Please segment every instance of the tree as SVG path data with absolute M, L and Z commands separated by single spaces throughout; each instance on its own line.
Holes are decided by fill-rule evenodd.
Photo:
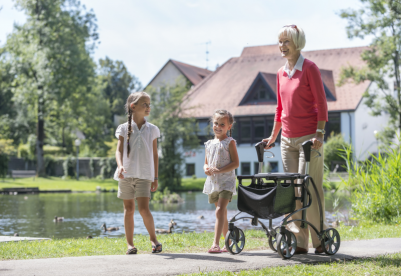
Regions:
M 186 95 L 189 90 L 189 85 L 183 86 L 177 83 L 172 86 L 164 86 L 157 90 L 151 87 L 147 88 L 151 98 L 152 109 L 149 121 L 159 127 L 161 134 L 159 141 L 159 148 L 161 152 L 159 166 L 159 176 L 161 189 L 168 186 L 173 189 L 181 185 L 182 169 L 184 162 L 184 151 L 194 149 L 199 146 L 199 141 L 196 132 L 196 119 L 187 116 L 190 108 L 183 108 L 188 99 Z
M 90 56 L 98 36 L 96 32 L 95 15 L 91 12 L 86 12 L 76 0 L 16 0 L 16 7 L 24 11 L 27 17 L 25 25 L 15 25 L 13 33 L 8 36 L 4 51 L 6 52 L 6 61 L 11 67 L 14 78 L 11 84 L 15 106 L 20 107 L 20 111 L 29 112 L 25 116 L 36 118 L 36 132 L 37 140 L 36 144 L 37 166 L 38 175 L 45 175 L 45 170 L 43 152 L 43 147 L 46 136 L 46 119 L 65 116 L 67 115 L 59 110 L 70 108 L 68 115 L 74 115 L 65 117 L 71 127 L 79 125 L 84 108 L 89 102 L 95 75 L 94 64 Z
M 360 0 L 365 6 L 358 10 L 342 10 L 340 14 L 341 17 L 348 20 L 347 33 L 349 38 L 357 37 L 362 39 L 366 36 L 373 36 L 373 41 L 368 49 L 362 53 L 361 58 L 367 65 L 363 68 L 356 68 L 350 65 L 342 70 L 339 85 L 344 84 L 347 80 L 351 79 L 357 84 L 367 80 L 377 83 L 377 90 L 370 89 L 364 93 L 365 102 L 367 106 L 371 108 L 372 116 L 380 116 L 383 111 L 389 113 L 391 118 L 388 126 L 381 134 L 382 139 L 387 140 L 394 137 L 396 128 L 401 132 L 401 77 L 400 72 L 401 30 L 401 1 L 391 0 Z M 390 77 L 395 79 L 394 88 L 394 93 L 386 80 Z
M 104 94 L 109 104 L 109 107 L 111 111 L 111 121 L 113 121 L 113 115 L 124 115 L 124 109 L 123 107 L 130 93 L 141 90 L 142 88 L 141 84 L 137 78 L 129 73 L 127 69 L 122 61 L 114 61 L 107 57 L 104 59 L 100 59 L 99 62 L 100 68 L 99 72 L 99 76 L 102 81 L 104 85 Z

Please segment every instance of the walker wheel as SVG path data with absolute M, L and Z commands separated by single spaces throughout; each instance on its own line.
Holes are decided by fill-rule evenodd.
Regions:
M 324 251 L 327 255 L 333 255 L 337 253 L 340 247 L 340 243 L 341 243 L 340 239 L 340 235 L 338 231 L 333 228 L 329 228 L 324 231 L 324 237 L 321 242 L 321 245 Z
M 277 252 L 277 237 L 275 236 L 269 236 L 268 241 L 270 249 L 274 251 L 275 252 Z
M 277 234 L 277 250 L 278 254 L 283 258 L 281 259 L 288 259 L 292 257 L 295 253 L 297 247 L 297 243 L 295 235 L 291 232 L 287 230 L 283 230 L 285 231 L 283 235 L 280 233 Z
M 245 236 L 243 232 L 240 228 L 234 227 L 234 229 L 228 232 L 225 239 L 225 243 L 226 247 L 231 254 L 239 254 L 243 249 L 245 245 Z

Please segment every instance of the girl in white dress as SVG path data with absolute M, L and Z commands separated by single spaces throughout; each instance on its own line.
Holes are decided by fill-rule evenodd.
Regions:
M 205 159 L 204 170 L 207 177 L 204 187 L 203 193 L 208 194 L 209 203 L 215 204 L 216 208 L 215 215 L 216 215 L 215 232 L 215 236 L 213 244 L 207 253 L 216 253 L 227 252 L 226 248 L 220 249 L 219 243 L 222 232 L 225 235 L 228 231 L 227 206 L 231 199 L 233 194 L 236 195 L 236 181 L 235 170 L 239 165 L 239 160 L 236 146 L 236 142 L 231 136 L 234 119 L 231 113 L 225 110 L 216 110 L 211 118 L 213 125 L 213 131 L 215 135 L 215 139 L 205 142 Z M 230 137 L 226 134 L 230 130 Z

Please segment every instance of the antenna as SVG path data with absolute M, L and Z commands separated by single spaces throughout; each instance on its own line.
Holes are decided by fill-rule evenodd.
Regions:
M 209 55 L 208 46 L 209 45 L 211 44 L 211 41 L 209 41 L 203 44 L 207 45 L 206 46 L 206 69 L 208 69 L 208 60 L 209 62 L 208 55 Z

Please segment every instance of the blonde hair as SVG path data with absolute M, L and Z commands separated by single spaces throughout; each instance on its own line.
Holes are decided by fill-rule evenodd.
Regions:
M 220 109 L 218 109 L 214 111 L 214 113 L 210 119 L 211 123 L 212 122 L 214 121 L 216 117 L 227 117 L 230 125 L 233 125 L 235 123 L 233 115 L 228 111 L 226 110 Z M 232 137 L 232 127 L 231 127 L 229 136 Z
M 128 123 L 127 142 L 127 157 L 129 157 L 130 151 L 130 146 L 129 142 L 131 133 L 132 133 L 132 121 L 133 109 L 132 111 L 131 106 L 132 102 L 135 106 L 137 104 L 142 97 L 146 97 L 150 98 L 150 96 L 148 93 L 144 92 L 135 92 L 131 94 L 130 94 L 125 105 L 125 109 L 128 116 L 127 115 Z
M 281 36 L 285 34 L 291 39 L 292 39 L 294 43 L 297 48 L 296 50 L 301 50 L 305 47 L 306 41 L 305 34 L 302 28 L 296 25 L 287 25 L 282 27 L 278 33 L 278 38 L 279 40 Z

